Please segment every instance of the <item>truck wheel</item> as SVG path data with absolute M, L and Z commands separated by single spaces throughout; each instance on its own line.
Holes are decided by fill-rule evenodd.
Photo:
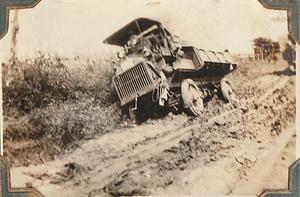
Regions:
M 197 85 L 194 81 L 190 79 L 187 79 L 183 81 L 181 85 L 181 90 L 184 107 L 186 109 L 193 115 L 196 116 L 200 116 L 202 113 L 204 108 L 203 103 L 203 94 L 199 89 Z
M 227 102 L 231 102 L 235 103 L 237 101 L 236 96 L 232 87 L 231 83 L 225 78 L 224 77 L 221 81 L 221 89 L 223 97 L 226 103 Z

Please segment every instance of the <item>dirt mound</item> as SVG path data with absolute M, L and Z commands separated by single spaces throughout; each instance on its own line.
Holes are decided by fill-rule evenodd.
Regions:
M 246 100 L 252 97 L 255 97 L 263 94 L 265 90 L 271 88 L 281 76 L 285 75 L 285 71 L 287 67 L 285 62 L 279 59 L 276 64 L 269 63 L 260 61 L 249 61 L 245 63 L 241 62 L 239 65 L 238 69 L 231 73 L 227 76 L 235 87 L 234 87 L 237 94 L 240 100 Z

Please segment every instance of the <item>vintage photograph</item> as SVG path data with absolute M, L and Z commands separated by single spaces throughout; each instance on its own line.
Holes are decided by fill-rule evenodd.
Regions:
M 46 196 L 111 196 L 254 195 L 259 195 L 266 189 L 288 189 L 288 168 L 296 159 L 296 98 L 295 94 L 296 78 L 296 42 L 288 31 L 287 11 L 266 9 L 258 0 L 245 1 L 235 0 L 192 0 L 188 1 L 172 0 L 48 0 L 43 0 L 33 9 L 11 10 L 7 35 L 0 40 L 0 57 L 2 73 L 3 115 L 3 153 L 11 168 L 12 187 L 34 187 Z

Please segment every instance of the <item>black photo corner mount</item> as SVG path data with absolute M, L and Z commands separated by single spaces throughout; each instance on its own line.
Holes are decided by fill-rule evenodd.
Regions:
M 6 34 L 8 30 L 10 9 L 11 10 L 16 9 L 21 9 L 32 8 L 36 6 L 41 0 L 0 0 L 0 39 L 2 39 Z
M 261 197 L 300 197 L 300 159 L 299 159 L 293 163 L 289 168 L 288 188 L 288 190 L 267 190 L 258 196 Z M 276 177 L 273 178 L 276 179 Z
M 0 196 L 3 197 L 43 197 L 43 196 L 39 191 L 34 188 L 12 188 L 11 185 L 11 181 L 9 165 L 8 164 L 2 156 L 0 158 Z
M 279 10 L 285 10 L 287 11 L 288 25 L 288 31 L 291 37 L 300 45 L 300 0 L 258 0 L 264 7 L 268 9 Z
M 34 188 L 12 188 L 11 185 L 10 169 L 8 164 L 4 157 L 0 155 L 0 197 L 43 197 L 44 195 Z M 9 20 L 9 16 L 10 10 L 15 9 L 21 9 L 32 8 L 36 6 L 41 0 L 0 0 L 0 39 L 2 39 L 6 34 L 8 30 Z

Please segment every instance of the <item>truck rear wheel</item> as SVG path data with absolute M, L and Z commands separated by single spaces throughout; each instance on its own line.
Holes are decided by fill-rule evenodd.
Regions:
M 194 81 L 190 79 L 187 79 L 183 81 L 181 85 L 181 90 L 184 108 L 188 110 L 192 115 L 196 116 L 200 116 L 202 113 L 204 109 L 203 100 L 203 94 L 199 89 L 197 85 Z
M 223 97 L 226 103 L 227 102 L 231 102 L 235 103 L 237 100 L 237 99 L 231 84 L 228 79 L 224 78 L 221 81 L 221 89 Z

